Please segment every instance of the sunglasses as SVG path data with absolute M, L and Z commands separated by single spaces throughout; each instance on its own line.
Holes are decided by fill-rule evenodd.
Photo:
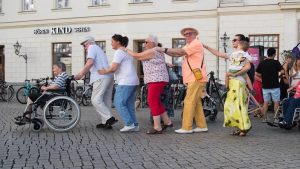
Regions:
M 145 44 L 152 43 L 149 41 L 144 41 Z
M 188 32 L 183 34 L 185 37 L 193 35 L 195 32 Z
M 233 39 L 232 42 L 240 41 L 238 39 Z

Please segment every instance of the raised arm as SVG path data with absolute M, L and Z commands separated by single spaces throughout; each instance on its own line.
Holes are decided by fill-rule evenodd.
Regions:
M 138 60 L 147 60 L 152 59 L 155 55 L 155 51 L 152 49 L 148 49 L 140 53 L 133 52 L 133 51 L 127 48 L 124 48 L 126 49 L 122 49 L 130 55 L 137 59 Z
M 170 56 L 175 57 L 180 57 L 186 55 L 187 55 L 187 54 L 184 49 L 176 48 L 167 48 L 155 47 L 154 50 L 156 50 L 156 51 L 165 53 Z
M 220 52 L 219 51 L 208 46 L 203 44 L 203 47 L 209 51 L 209 52 L 218 57 L 224 58 L 225 59 L 229 59 L 229 57 L 226 53 Z

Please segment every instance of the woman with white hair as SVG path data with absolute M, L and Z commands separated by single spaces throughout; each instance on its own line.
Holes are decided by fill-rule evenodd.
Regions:
M 147 134 L 161 134 L 163 130 L 169 127 L 172 127 L 173 125 L 170 119 L 167 114 L 166 110 L 161 101 L 160 98 L 165 86 L 169 83 L 169 77 L 165 61 L 164 54 L 153 49 L 158 46 L 158 41 L 157 37 L 153 35 L 149 35 L 145 40 L 145 50 L 140 53 L 136 53 L 126 48 L 123 50 L 138 60 L 142 60 L 144 75 L 144 83 L 148 85 L 148 101 L 149 105 L 153 118 L 154 123 L 154 127 L 147 131 Z M 164 124 L 165 125 L 161 126 L 160 121 L 161 117 L 162 117 Z

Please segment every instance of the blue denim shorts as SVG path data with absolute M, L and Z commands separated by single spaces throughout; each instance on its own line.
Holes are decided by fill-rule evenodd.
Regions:
M 276 102 L 280 101 L 280 88 L 273 88 L 271 89 L 262 89 L 264 101 L 266 102 L 270 102 L 272 98 L 272 101 Z

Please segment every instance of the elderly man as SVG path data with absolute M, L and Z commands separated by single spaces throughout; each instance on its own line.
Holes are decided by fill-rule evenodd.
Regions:
M 184 134 L 188 133 L 199 132 L 203 132 L 208 131 L 205 117 L 203 111 L 201 100 L 201 96 L 205 91 L 205 86 L 207 82 L 206 67 L 204 63 L 204 49 L 202 44 L 197 38 L 198 30 L 190 26 L 186 26 L 188 27 L 183 28 L 180 33 L 184 36 L 187 44 L 183 49 L 158 48 L 155 49 L 158 51 L 163 52 L 173 57 L 179 57 L 184 56 L 182 64 L 183 82 L 187 85 L 187 89 L 186 96 L 184 100 L 184 105 L 182 125 L 181 129 L 175 130 L 176 133 Z M 197 68 L 201 70 L 202 74 L 202 78 L 197 80 L 195 75 L 192 70 L 198 69 Z M 196 125 L 197 127 L 193 129 L 193 119 L 195 119 Z
M 93 105 L 98 113 L 100 114 L 102 122 L 96 126 L 98 128 L 111 129 L 113 124 L 118 121 L 112 116 L 111 107 L 112 101 L 113 79 L 113 75 L 111 74 L 102 75 L 98 74 L 97 70 L 102 69 L 108 69 L 109 67 L 107 57 L 103 51 L 99 46 L 95 44 L 95 39 L 91 36 L 86 36 L 81 44 L 87 52 L 87 58 L 86 63 L 80 71 L 74 78 L 78 80 L 82 78 L 89 70 L 91 74 L 90 77 L 90 82 L 93 86 L 93 89 L 91 99 Z

